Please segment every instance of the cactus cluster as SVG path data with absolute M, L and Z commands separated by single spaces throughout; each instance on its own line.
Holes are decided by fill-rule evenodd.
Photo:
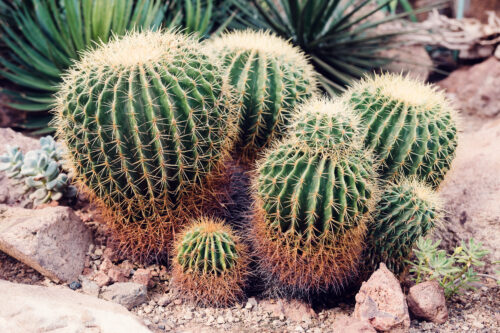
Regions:
M 268 145 L 273 141 L 282 137 L 294 111 L 296 105 L 306 100 L 314 95 L 316 91 L 316 81 L 314 71 L 303 52 L 286 41 L 268 32 L 256 32 L 248 30 L 232 32 L 210 41 L 209 47 L 216 54 L 222 58 L 225 72 L 229 77 L 231 85 L 235 89 L 239 108 L 238 123 L 239 134 L 237 143 L 243 157 L 254 157 L 257 152 Z
M 173 269 L 173 282 L 184 296 L 198 303 L 208 305 L 228 305 L 233 303 L 243 296 L 243 290 L 248 274 L 248 255 L 246 247 L 241 243 L 239 239 L 222 220 L 202 216 L 191 223 L 178 237 L 172 261 Z
M 122 249 L 144 259 L 155 257 L 165 252 L 175 229 L 189 214 L 203 205 L 191 203 L 192 192 L 199 198 L 209 196 L 211 189 L 206 185 L 210 176 L 219 172 L 230 149 L 234 128 L 232 123 L 233 99 L 217 60 L 209 55 L 194 38 L 170 31 L 162 32 L 147 31 L 143 33 L 131 33 L 87 52 L 65 77 L 58 96 L 56 123 L 58 132 L 69 152 L 69 161 L 77 176 L 77 180 L 104 209 Z
M 417 239 L 426 235 L 442 218 L 442 212 L 441 203 L 436 193 L 427 185 L 414 179 L 403 178 L 387 185 L 375 210 L 375 216 L 368 229 L 364 259 L 363 273 L 370 273 L 378 268 L 378 264 L 382 262 L 395 273 L 400 273 L 405 269 L 405 264 Z
M 454 156 L 457 144 L 457 128 L 454 111 L 449 104 L 442 93 L 430 86 L 400 75 L 386 74 L 372 78 L 367 78 L 352 86 L 344 97 L 347 103 L 359 114 L 364 130 L 362 135 L 366 148 L 372 150 L 377 158 L 383 163 L 381 173 L 387 180 L 393 180 L 401 176 L 416 176 L 436 189 L 449 169 Z
M 403 76 L 387 75 L 363 79 L 338 100 L 316 98 L 315 75 L 303 54 L 275 35 L 247 31 L 231 33 L 205 44 L 174 31 L 145 32 L 122 36 L 89 52 L 67 74 L 57 96 L 56 121 L 59 136 L 64 143 L 70 165 L 79 185 L 99 204 L 122 250 L 142 260 L 171 258 L 175 285 L 188 297 L 202 304 L 227 305 L 242 297 L 248 270 L 247 248 L 222 220 L 206 217 L 206 208 L 217 201 L 224 178 L 224 163 L 234 150 L 243 161 L 252 161 L 259 151 L 268 147 L 254 166 L 252 189 L 254 202 L 249 226 L 244 231 L 249 239 L 261 273 L 281 289 L 301 295 L 328 290 L 340 290 L 361 272 L 372 271 L 381 260 L 400 273 L 415 240 L 426 233 L 440 220 L 441 208 L 433 192 L 449 169 L 457 143 L 454 111 L 438 91 Z M 16 176 L 18 151 L 12 150 L 2 166 Z M 47 140 L 43 152 L 56 160 L 61 153 Z M 53 178 L 50 163 L 44 169 L 55 189 L 63 179 Z
M 63 170 L 62 163 L 62 159 L 64 152 L 63 148 L 50 136 L 40 138 L 40 149 L 30 151 L 23 155 L 22 151 L 17 147 L 7 147 L 7 152 L 0 157 L 0 171 L 6 171 L 8 177 L 18 180 L 24 184 L 24 190 L 29 193 L 29 197 L 35 206 L 52 201 L 58 201 L 64 197 L 70 199 L 76 197 L 76 188 L 70 184 L 69 177 Z

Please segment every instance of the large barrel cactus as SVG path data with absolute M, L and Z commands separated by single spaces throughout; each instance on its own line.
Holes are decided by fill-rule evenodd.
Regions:
M 443 94 L 433 87 L 403 76 L 390 74 L 386 74 L 372 78 L 367 78 L 356 84 L 345 94 L 344 98 L 358 113 L 364 126 L 364 143 L 367 148 L 373 150 L 374 154 L 382 163 L 382 175 L 389 180 L 393 180 L 399 176 L 415 176 L 432 186 L 437 187 L 443 179 L 455 155 L 457 140 L 456 112 L 449 104 Z
M 295 106 L 299 103 L 313 96 L 316 90 L 316 81 L 313 68 L 308 62 L 304 54 L 285 40 L 269 33 L 247 31 L 232 32 L 209 42 L 210 49 L 223 59 L 224 67 L 230 78 L 230 83 L 236 91 L 240 110 L 238 120 L 240 153 L 245 157 L 253 157 L 257 151 L 266 146 L 273 140 L 282 137 L 285 133 L 285 127 L 289 122 Z
M 220 170 L 223 159 L 230 149 L 233 127 L 229 115 L 232 109 L 229 88 L 216 59 L 208 55 L 194 38 L 168 31 L 163 33 L 157 32 L 132 33 L 86 53 L 65 77 L 58 98 L 56 125 L 59 137 L 65 144 L 69 153 L 68 158 L 78 180 L 105 209 L 106 216 L 124 250 L 130 250 L 141 258 L 163 255 L 177 223 L 203 205 L 195 204 L 193 198 L 204 198 L 211 186 L 201 186 Z
M 233 233 L 229 227 L 224 225 L 221 220 L 203 217 L 196 220 L 179 235 L 176 244 L 172 261 L 173 267 L 173 282 L 184 296 L 198 303 L 209 305 L 229 305 L 243 296 L 243 290 L 248 274 L 248 254 L 246 248 Z
M 387 185 L 375 210 L 375 217 L 368 227 L 365 252 L 363 256 L 364 264 L 363 273 L 366 277 L 378 268 L 379 263 L 383 262 L 395 273 L 401 273 L 405 267 L 405 262 L 408 258 L 414 244 L 419 237 L 424 236 L 435 226 L 439 223 L 442 217 L 441 203 L 436 193 L 428 186 L 416 180 L 403 178 L 394 183 Z
M 342 150 L 334 152 L 318 151 L 296 140 L 290 139 L 268 152 L 258 164 L 257 173 L 253 183 L 255 203 L 252 225 L 255 250 L 261 268 L 270 278 L 288 292 L 301 294 L 331 289 L 338 290 L 345 284 L 351 275 L 355 274 L 363 247 L 367 221 L 372 211 L 375 200 L 376 189 L 374 182 L 376 178 L 370 157 L 358 149 Z

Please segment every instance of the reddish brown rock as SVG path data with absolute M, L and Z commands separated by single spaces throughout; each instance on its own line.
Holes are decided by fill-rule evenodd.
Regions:
M 448 317 L 448 311 L 446 306 L 446 302 L 443 289 L 437 281 L 425 281 L 427 282 L 420 283 L 410 288 L 407 298 L 408 306 L 410 310 L 416 317 L 441 324 L 447 321 Z
M 128 279 L 125 275 L 122 269 L 116 266 L 114 266 L 108 270 L 107 274 L 110 278 L 112 282 L 126 282 L 129 280 Z
M 114 267 L 116 266 L 107 258 L 104 258 L 104 259 L 100 266 L 99 265 L 99 270 L 106 274 L 108 273 L 108 271 Z
M 102 271 L 99 271 L 94 274 L 93 279 L 98 285 L 100 287 L 106 286 L 107 285 L 111 283 L 111 279 L 107 274 Z
M 410 320 L 406 301 L 400 285 L 393 273 L 388 270 L 385 264 L 381 263 L 379 269 L 373 273 L 369 280 L 363 283 L 356 297 L 356 303 L 353 317 L 370 323 L 376 329 L 381 331 L 396 332 L 408 332 L 410 325 Z
M 146 269 L 137 269 L 134 274 L 132 278 L 132 280 L 133 282 L 141 284 L 145 286 L 150 286 L 152 281 L 151 280 L 151 274 L 150 270 Z
M 490 57 L 489 59 L 471 67 L 464 67 L 455 71 L 446 79 L 437 84 L 446 90 L 451 99 L 456 101 L 460 107 L 470 114 L 486 117 L 493 117 L 500 114 L 500 84 L 497 83 L 500 76 L 500 60 L 494 57 Z

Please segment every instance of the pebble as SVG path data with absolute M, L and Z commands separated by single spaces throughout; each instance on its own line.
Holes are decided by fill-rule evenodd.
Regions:
M 74 281 L 70 283 L 69 286 L 70 289 L 75 290 L 80 289 L 82 286 L 80 282 L 78 281 Z

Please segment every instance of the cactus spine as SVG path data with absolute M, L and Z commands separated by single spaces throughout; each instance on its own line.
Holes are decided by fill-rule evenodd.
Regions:
M 252 223 L 254 244 L 261 269 L 288 291 L 292 293 L 303 293 L 316 292 L 332 288 L 337 290 L 341 288 L 351 274 L 355 273 L 363 247 L 366 225 L 374 203 L 375 191 L 374 183 L 375 177 L 371 159 L 356 149 L 335 152 L 317 151 L 292 139 L 271 150 L 258 164 L 258 172 L 253 184 L 255 201 L 254 216 Z
M 366 78 L 352 87 L 344 97 L 360 116 L 364 129 L 363 137 L 366 148 L 373 150 L 374 154 L 382 163 L 382 175 L 389 180 L 393 180 L 400 176 L 415 176 L 435 188 L 439 185 L 449 168 L 454 157 L 457 144 L 456 112 L 450 107 L 443 94 L 439 92 L 435 88 L 402 76 L 390 74 L 387 74 L 373 78 Z
M 243 289 L 248 273 L 248 256 L 246 248 L 241 244 L 238 237 L 234 235 L 230 228 L 224 225 L 221 220 L 202 217 L 195 221 L 180 234 L 176 243 L 174 256 L 172 261 L 173 265 L 173 282 L 186 297 L 198 303 L 209 305 L 228 305 L 235 302 L 243 296 Z
M 244 156 L 252 158 L 258 150 L 266 146 L 275 139 L 282 137 L 296 105 L 314 95 L 316 88 L 316 81 L 313 68 L 308 62 L 304 54 L 285 40 L 269 33 L 246 31 L 237 31 L 222 36 L 210 42 L 209 47 L 223 59 L 225 69 L 230 78 L 230 83 L 237 92 L 240 111 L 238 120 L 239 134 L 238 143 Z
M 383 262 L 395 273 L 401 273 L 405 267 L 405 261 L 410 255 L 413 245 L 419 237 L 424 236 L 442 219 L 441 203 L 436 193 L 428 186 L 414 179 L 407 179 L 403 178 L 394 183 L 387 185 L 379 203 L 377 204 L 373 221 L 369 224 L 366 242 L 366 249 L 363 257 L 365 261 L 363 269 L 366 276 L 378 268 L 378 263 Z
M 192 194 L 202 197 L 211 188 L 201 185 L 207 178 L 218 171 L 230 148 L 233 127 L 229 115 L 233 109 L 226 78 L 221 76 L 218 62 L 207 54 L 194 38 L 168 31 L 164 33 L 147 31 L 121 37 L 93 51 L 88 51 L 66 76 L 58 97 L 56 126 L 69 154 L 68 158 L 78 180 L 105 209 L 108 219 L 123 250 L 129 251 L 143 259 L 165 255 L 164 250 L 171 239 L 175 224 L 200 205 L 186 204 Z

